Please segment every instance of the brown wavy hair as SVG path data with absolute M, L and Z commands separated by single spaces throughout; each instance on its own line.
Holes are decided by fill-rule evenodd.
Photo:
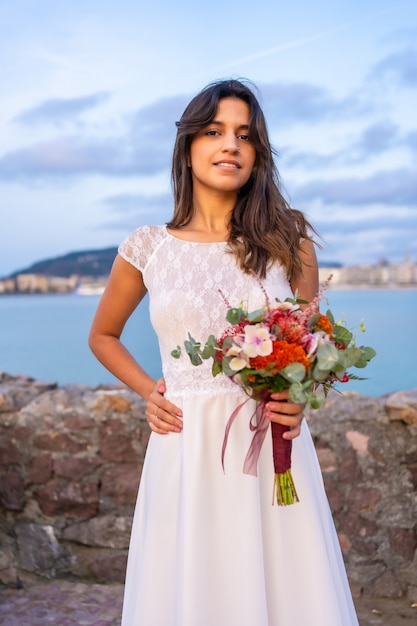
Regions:
M 211 83 L 192 99 L 186 108 L 180 120 L 176 122 L 177 132 L 173 155 L 171 177 L 174 196 L 174 214 L 167 226 L 172 229 L 179 229 L 189 224 L 193 216 L 193 186 L 191 169 L 188 165 L 191 144 L 195 135 L 215 118 L 220 100 L 231 97 L 240 99 L 248 104 L 250 110 L 249 137 L 256 150 L 255 164 L 248 182 L 240 189 L 229 225 L 229 247 L 244 272 L 254 272 L 264 279 L 269 264 L 280 262 L 286 270 L 288 279 L 292 281 L 302 273 L 302 263 L 299 246 L 302 239 L 311 239 L 311 233 L 316 232 L 302 212 L 291 208 L 282 195 L 278 171 L 274 161 L 275 152 L 270 144 L 265 118 L 255 93 L 245 81 L 231 79 Z

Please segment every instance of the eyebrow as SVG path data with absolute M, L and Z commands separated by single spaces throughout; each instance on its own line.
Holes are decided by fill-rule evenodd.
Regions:
M 206 126 L 213 125 L 219 126 L 223 126 L 226 124 L 220 120 L 213 120 Z M 238 126 L 239 131 L 240 130 L 249 130 L 249 125 L 245 124 L 242 124 Z

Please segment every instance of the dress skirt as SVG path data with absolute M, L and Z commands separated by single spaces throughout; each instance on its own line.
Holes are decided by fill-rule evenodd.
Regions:
M 274 474 L 270 430 L 266 434 L 259 458 L 257 476 L 243 474 L 243 463 L 253 435 L 248 426 L 256 404 L 249 399 L 240 410 L 230 430 L 223 467 L 221 454 L 227 419 L 246 397 L 239 392 L 168 398 L 183 410 L 183 432 L 164 435 L 152 433 L 147 450 L 133 523 L 126 578 L 122 626 L 358 626 L 337 536 L 323 485 L 323 480 L 307 422 L 303 421 L 301 435 L 293 441 L 292 473 L 300 501 L 290 506 L 273 505 L 273 488 Z

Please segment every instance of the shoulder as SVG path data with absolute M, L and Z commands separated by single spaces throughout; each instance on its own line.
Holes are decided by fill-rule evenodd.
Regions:
M 163 224 L 159 226 L 143 226 L 131 232 L 119 246 L 118 251 L 119 255 L 125 260 L 133 265 L 137 269 L 142 272 L 145 268 L 151 256 L 155 250 L 168 236 L 166 228 Z

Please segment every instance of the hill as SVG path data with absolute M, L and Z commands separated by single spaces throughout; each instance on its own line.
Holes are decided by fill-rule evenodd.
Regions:
M 15 272 L 10 276 L 11 278 L 23 274 L 33 274 L 67 278 L 73 275 L 96 278 L 107 276 L 110 272 L 112 264 L 117 253 L 117 247 L 106 248 L 106 249 L 71 252 L 65 255 L 37 262 L 26 268 Z

